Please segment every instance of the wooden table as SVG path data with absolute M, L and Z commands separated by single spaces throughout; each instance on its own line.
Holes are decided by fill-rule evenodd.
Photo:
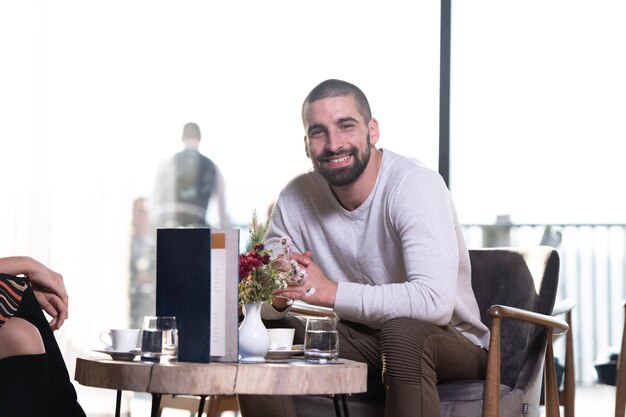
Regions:
M 227 363 L 197 364 L 193 363 L 156 364 L 136 361 L 129 362 L 104 359 L 88 359 L 78 358 L 76 362 L 75 380 L 83 385 L 117 390 L 116 417 L 119 417 L 122 390 L 151 393 L 153 397 L 152 408 L 152 417 L 157 415 L 162 394 L 195 395 L 201 397 L 199 416 L 203 409 L 206 397 L 212 395 L 252 394 L 257 395 L 333 395 L 337 417 L 341 413 L 337 396 L 342 398 L 344 415 L 348 416 L 345 394 L 366 392 L 367 386 L 367 366 L 363 363 L 342 359 L 337 364 L 309 364 L 301 361 L 270 362 L 261 364 Z

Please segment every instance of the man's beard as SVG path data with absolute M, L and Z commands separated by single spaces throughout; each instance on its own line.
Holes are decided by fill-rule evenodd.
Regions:
M 347 185 L 352 183 L 358 179 L 365 169 L 369 161 L 371 155 L 370 138 L 368 133 L 366 142 L 367 144 L 366 149 L 361 159 L 359 152 L 354 148 L 348 151 L 344 150 L 337 152 L 325 152 L 318 156 L 318 161 L 319 165 L 314 165 L 315 170 L 332 186 L 339 187 Z M 326 159 L 351 154 L 354 161 L 353 165 L 348 167 L 337 169 L 326 169 L 319 160 L 319 158 Z

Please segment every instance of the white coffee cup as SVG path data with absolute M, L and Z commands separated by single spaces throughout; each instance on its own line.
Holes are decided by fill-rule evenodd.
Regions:
M 295 330 L 296 329 L 290 328 L 276 328 L 272 329 L 267 330 L 270 340 L 270 350 L 291 350 L 292 348 Z
M 141 329 L 111 329 L 100 334 L 100 339 L 105 345 L 107 350 L 118 352 L 129 352 L 138 348 L 139 344 Z

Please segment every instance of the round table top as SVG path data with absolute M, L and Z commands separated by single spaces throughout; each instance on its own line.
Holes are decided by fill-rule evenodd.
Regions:
M 343 394 L 365 392 L 367 388 L 367 366 L 363 363 L 342 359 L 336 364 L 313 364 L 298 360 L 279 362 L 269 362 L 256 364 L 242 363 L 212 363 L 208 364 L 190 363 L 155 364 L 137 361 L 118 361 L 107 359 L 88 359 L 78 358 L 76 362 L 75 380 L 83 385 L 111 389 L 165 394 L 212 395 L 252 394 L 261 395 L 314 395 Z

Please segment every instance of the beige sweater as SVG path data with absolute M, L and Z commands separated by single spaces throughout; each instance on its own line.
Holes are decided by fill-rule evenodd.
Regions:
M 337 202 L 325 180 L 313 170 L 293 179 L 280 194 L 266 244 L 270 248 L 277 246 L 280 236 L 290 236 L 299 252 L 310 251 L 326 276 L 339 283 L 334 309 L 339 318 L 366 324 L 373 328 L 379 328 L 388 320 L 398 317 L 408 317 L 443 325 L 451 323 L 469 339 L 479 346 L 488 347 L 489 329 L 481 322 L 476 300 L 472 290 L 469 256 L 450 195 L 441 176 L 416 161 L 385 150 L 376 185 L 365 202 L 354 211 L 347 211 Z

